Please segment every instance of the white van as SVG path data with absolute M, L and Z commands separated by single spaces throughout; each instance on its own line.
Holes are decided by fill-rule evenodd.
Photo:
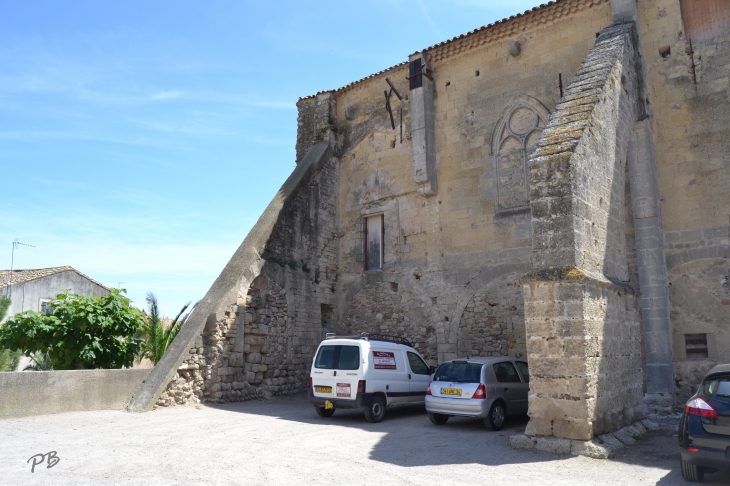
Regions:
M 320 416 L 330 418 L 338 407 L 346 409 L 363 408 L 368 422 L 380 422 L 384 417 L 386 408 L 406 406 L 424 406 L 426 392 L 434 370 L 412 346 L 408 340 L 391 336 L 363 333 L 359 336 L 337 336 L 329 333 L 319 346 L 311 368 L 309 398 Z

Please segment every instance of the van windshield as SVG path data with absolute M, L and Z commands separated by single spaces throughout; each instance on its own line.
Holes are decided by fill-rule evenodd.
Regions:
M 445 363 L 439 366 L 434 376 L 434 381 L 446 381 L 464 383 L 479 383 L 481 379 L 481 372 L 482 364 L 478 363 L 456 362 L 451 362 L 449 363 Z
M 356 370 L 360 368 L 360 357 L 359 346 L 337 345 L 324 345 L 320 347 L 316 357 L 314 367 L 320 369 Z

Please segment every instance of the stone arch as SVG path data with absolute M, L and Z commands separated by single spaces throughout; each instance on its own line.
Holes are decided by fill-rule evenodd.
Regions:
M 541 102 L 534 98 L 523 95 L 513 100 L 503 112 L 495 127 L 492 137 L 491 152 L 497 179 L 497 211 L 504 211 L 525 210 L 529 208 L 529 185 L 527 177 L 527 162 L 531 153 L 535 150 L 542 131 L 546 128 L 549 120 L 549 111 Z
M 438 348 L 437 333 L 443 329 L 437 314 L 432 308 L 429 297 L 409 279 L 395 278 L 389 281 L 382 279 L 372 279 L 366 282 L 362 280 L 360 284 L 350 289 L 351 298 L 346 303 L 340 324 L 341 332 L 349 334 L 364 332 L 387 334 L 407 337 L 430 364 L 434 365 L 438 364 Z
M 296 370 L 290 369 L 288 357 L 289 353 L 290 330 L 289 309 L 286 292 L 276 277 L 263 273 L 254 279 L 248 290 L 242 329 L 238 332 L 243 335 L 243 353 L 244 361 L 242 369 L 243 375 L 241 380 L 255 386 L 264 383 L 276 388 L 274 392 L 297 389 L 302 383 L 295 383 L 285 378 L 291 371 L 298 371 L 297 376 L 307 371 L 304 366 Z
M 509 356 L 526 358 L 526 340 L 524 314 L 524 303 L 522 293 L 521 272 L 511 272 L 495 278 L 474 293 L 464 307 L 459 323 L 459 338 L 457 342 L 457 351 L 470 356 Z

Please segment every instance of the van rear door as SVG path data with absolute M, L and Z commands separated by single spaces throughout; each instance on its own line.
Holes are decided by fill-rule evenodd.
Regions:
M 328 343 L 320 346 L 315 359 L 312 374 L 313 393 L 316 397 L 353 400 L 356 398 L 358 382 L 361 374 L 362 362 L 359 344 L 342 344 Z
M 339 399 L 356 400 L 358 383 L 361 378 L 362 372 L 362 359 L 359 345 L 355 344 L 351 345 L 338 345 L 337 364 L 334 374 L 334 398 Z
M 331 344 L 322 344 L 319 348 L 315 357 L 314 364 L 312 370 L 312 379 L 313 393 L 315 397 L 330 398 L 334 398 L 334 378 L 336 367 L 337 350 L 338 346 Z

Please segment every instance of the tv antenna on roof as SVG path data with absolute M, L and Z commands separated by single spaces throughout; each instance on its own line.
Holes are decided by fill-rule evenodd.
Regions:
M 24 246 L 36 248 L 34 247 L 36 246 L 20 242 L 18 239 L 15 239 L 12 244 L 11 261 L 10 275 L 9 290 L 9 295 L 12 295 L 13 268 L 14 266 L 14 252 L 17 246 Z

